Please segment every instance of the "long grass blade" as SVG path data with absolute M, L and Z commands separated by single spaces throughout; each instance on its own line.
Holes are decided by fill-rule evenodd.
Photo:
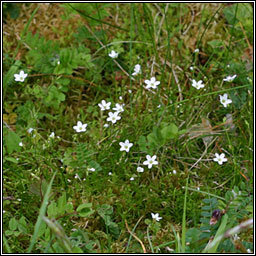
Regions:
M 186 238 L 186 207 L 187 195 L 188 187 L 188 183 L 189 175 L 187 178 L 185 190 L 184 204 L 183 211 L 182 229 L 182 250 L 183 254 L 185 252 Z
M 45 194 L 43 202 L 40 209 L 39 214 L 35 227 L 33 235 L 30 242 L 30 245 L 27 252 L 30 254 L 35 244 L 38 237 L 38 235 L 41 225 L 43 221 L 43 216 L 45 216 L 45 214 L 48 203 L 49 198 L 52 185 L 54 179 L 56 174 L 56 172 L 55 172 L 47 188 L 47 190 Z

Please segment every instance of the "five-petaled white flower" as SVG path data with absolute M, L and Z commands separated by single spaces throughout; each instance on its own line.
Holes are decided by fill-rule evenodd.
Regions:
M 134 68 L 134 73 L 133 71 L 132 75 L 135 76 L 140 73 L 141 73 L 141 68 L 140 64 L 136 64 Z
M 156 81 L 156 79 L 157 78 L 153 77 L 149 80 L 145 80 L 146 85 L 146 89 L 151 89 L 149 88 L 156 89 L 157 87 L 160 83 L 160 81 Z
M 140 167 L 137 167 L 137 172 L 142 172 L 140 173 L 144 172 L 144 168 Z
M 53 131 L 49 136 L 50 138 L 54 138 L 55 137 L 55 133 Z
M 124 111 L 124 110 L 123 106 L 126 104 L 122 104 L 116 103 L 115 108 L 112 109 L 119 113 Z
M 225 107 L 227 107 L 228 104 L 232 103 L 232 100 L 230 99 L 228 99 L 228 95 L 226 93 L 222 96 L 223 95 L 218 95 L 220 96 L 220 100 L 221 104 Z
M 156 220 L 157 221 L 161 220 L 163 218 L 159 216 L 159 213 L 153 214 L 155 213 L 151 213 L 152 218 Z
M 115 113 L 110 112 L 108 113 L 109 117 L 108 116 L 107 121 L 111 121 L 112 123 L 116 123 L 116 121 L 122 119 L 120 118 L 122 117 L 118 116 L 119 112 L 113 112 Z
M 147 161 L 145 161 L 144 160 L 143 165 L 148 165 L 148 168 L 151 169 L 152 167 L 152 165 L 156 165 L 159 163 L 156 161 L 155 160 L 157 156 L 155 155 L 151 157 L 150 155 L 146 155 Z
M 85 132 L 86 130 L 87 124 L 82 124 L 82 122 L 80 121 L 78 121 L 76 126 L 73 126 L 73 129 L 77 131 L 75 132 L 79 132 L 77 133 L 81 132 Z
M 205 86 L 202 82 L 204 81 L 200 80 L 197 82 L 197 81 L 193 79 L 192 82 L 192 86 L 196 88 L 197 89 L 203 88 Z
M 227 76 L 227 77 L 223 79 L 223 81 L 230 82 L 231 82 L 235 79 L 237 75 L 236 74 L 232 76 Z
M 133 143 L 130 143 L 129 140 L 125 140 L 125 142 L 120 142 L 119 145 L 121 146 L 120 151 L 124 151 L 129 152 L 130 149 L 133 145 Z
M 34 129 L 35 128 L 30 128 L 26 131 L 29 133 L 33 133 L 32 132 Z
M 104 100 L 102 100 L 101 103 L 98 104 L 98 105 L 101 109 L 101 111 L 108 110 L 110 109 L 111 102 L 108 102 L 108 103 Z
M 22 69 L 19 74 L 14 74 L 15 80 L 15 81 L 24 82 L 24 81 L 28 74 L 24 73 L 24 72 Z
M 113 58 L 114 59 L 118 57 L 118 53 L 113 50 L 109 53 L 109 57 Z
M 228 160 L 225 158 L 225 154 L 223 153 L 220 154 L 220 155 L 217 153 L 215 153 L 215 158 L 212 160 L 219 163 L 218 164 L 222 165 L 224 161 L 225 162 Z

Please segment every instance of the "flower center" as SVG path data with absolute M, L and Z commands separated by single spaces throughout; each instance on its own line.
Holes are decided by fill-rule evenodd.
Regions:
M 79 127 L 80 130 L 82 130 L 82 127 Z
M 126 144 L 125 149 L 128 149 L 128 146 Z
M 115 117 L 112 117 L 113 122 L 115 119 Z
M 148 162 L 151 164 L 153 164 L 153 161 L 151 160 Z

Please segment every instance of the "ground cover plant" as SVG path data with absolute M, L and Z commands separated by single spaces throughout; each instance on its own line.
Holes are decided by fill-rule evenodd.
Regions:
M 252 219 L 253 215 L 253 89 L 252 83 L 253 5 L 248 3 L 17 3 L 3 3 L 3 174 L 3 253 L 216 253 L 253 253 Z

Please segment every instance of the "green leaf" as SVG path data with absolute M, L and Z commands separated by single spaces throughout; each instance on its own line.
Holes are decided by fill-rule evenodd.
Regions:
M 97 211 L 101 216 L 106 215 L 111 215 L 113 212 L 113 207 L 107 204 L 103 204 L 102 206 L 101 204 L 101 207 L 97 209 Z
M 7 73 L 7 74 L 4 75 L 3 80 L 3 86 L 4 90 L 6 89 L 8 85 L 15 81 L 14 78 L 14 74 L 19 73 L 18 71 L 19 71 L 21 64 L 21 63 L 18 59 L 11 67 Z
M 63 214 L 65 213 L 65 209 L 67 204 L 66 195 L 65 191 L 62 196 L 58 199 L 58 212 L 59 214 Z
M 173 123 L 169 125 L 163 128 L 162 127 L 161 133 L 163 138 L 166 140 L 175 138 L 178 134 L 178 127 L 174 124 Z
M 207 43 L 213 48 L 219 48 L 223 46 L 223 41 L 221 40 L 213 40 L 208 42 Z
M 28 233 L 27 224 L 24 216 L 22 216 L 19 220 L 18 224 L 18 228 L 20 232 L 27 234 Z
M 80 217 L 87 217 L 91 215 L 96 211 L 92 210 L 91 211 L 92 204 L 90 203 L 86 203 L 79 205 L 77 209 L 77 211 Z
M 15 230 L 17 229 L 18 225 L 18 224 L 17 220 L 13 217 L 14 218 L 11 218 L 9 222 L 9 226 L 10 230 L 14 231 Z
M 138 143 L 139 146 L 141 151 L 146 152 L 147 150 L 147 144 L 146 137 L 144 136 L 140 136 L 137 143 Z
M 85 208 L 91 208 L 92 207 L 92 203 L 84 203 L 80 205 L 79 205 L 76 211 L 78 212 L 84 209 Z
M 55 201 L 53 201 L 48 207 L 47 212 L 47 216 L 48 214 L 49 218 L 54 218 L 56 217 L 58 213 L 58 209 Z
M 18 163 L 18 160 L 14 159 L 16 158 L 10 157 L 4 157 L 5 162 L 6 161 L 9 161 L 14 163 Z
M 12 236 L 14 232 L 15 231 L 10 230 L 6 230 L 5 233 L 6 236 Z
M 9 131 L 9 132 L 6 137 L 5 140 L 6 145 L 7 149 L 7 152 L 10 154 L 14 151 L 20 152 L 21 148 L 19 145 L 20 141 L 21 143 L 21 138 L 14 132 L 13 131 Z

